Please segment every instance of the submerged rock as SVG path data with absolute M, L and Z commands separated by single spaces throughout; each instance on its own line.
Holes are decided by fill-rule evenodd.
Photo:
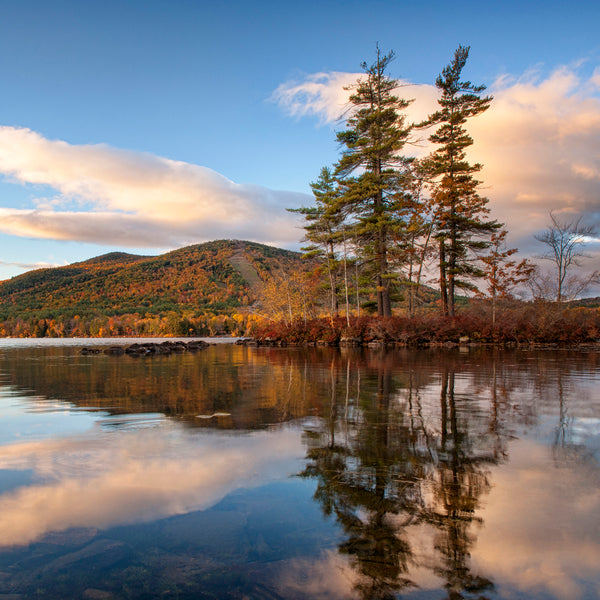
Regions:
M 102 351 L 100 347 L 90 348 L 85 347 L 81 349 L 80 353 L 83 355 L 96 354 L 100 354 Z

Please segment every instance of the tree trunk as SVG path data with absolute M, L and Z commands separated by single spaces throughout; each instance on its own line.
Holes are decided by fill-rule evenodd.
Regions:
M 357 315 L 359 318 L 361 313 L 360 308 L 360 291 L 359 287 L 358 264 L 358 256 L 355 250 L 355 279 L 356 299 Z
M 442 314 L 447 317 L 448 313 L 448 293 L 447 286 L 446 263 L 446 252 L 444 240 L 442 239 L 440 242 L 440 246 L 439 251 L 440 255 L 439 259 L 440 273 L 440 289 L 442 308 Z
M 349 311 L 349 298 L 348 285 L 347 262 L 347 251 L 346 240 L 345 235 L 343 239 L 344 263 L 344 276 L 345 298 L 345 309 L 347 325 L 348 327 L 350 326 Z
M 329 278 L 330 282 L 331 304 L 331 318 L 338 316 L 339 308 L 337 294 L 337 283 L 335 275 L 332 269 L 332 264 L 335 259 L 333 244 L 329 244 L 327 251 L 327 262 Z
M 378 316 L 382 316 L 386 317 L 391 316 L 391 304 L 389 288 L 389 279 L 386 277 L 388 269 L 387 258 L 387 247 L 386 232 L 384 228 L 379 232 L 378 247 L 378 269 L 379 271 L 377 280 L 378 294 Z
M 457 228 L 455 218 L 455 205 L 453 201 L 451 208 L 450 246 L 449 261 L 447 274 L 448 282 L 448 315 L 453 318 L 455 314 L 455 279 L 458 255 L 457 240 Z

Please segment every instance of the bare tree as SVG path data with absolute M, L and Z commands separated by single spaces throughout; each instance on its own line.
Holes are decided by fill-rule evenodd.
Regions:
M 556 278 L 553 286 L 557 302 L 560 302 L 573 299 L 582 293 L 592 285 L 600 283 L 600 271 L 596 270 L 588 275 L 573 273 L 573 269 L 581 266 L 582 259 L 590 256 L 584 252 L 584 246 L 587 238 L 596 235 L 597 231 L 596 226 L 583 224 L 581 217 L 570 222 L 561 221 L 550 211 L 551 224 L 541 233 L 533 236 L 539 241 L 546 245 L 549 249 L 539 257 L 554 262 L 556 269 Z M 543 287 L 547 288 L 549 282 L 545 279 Z

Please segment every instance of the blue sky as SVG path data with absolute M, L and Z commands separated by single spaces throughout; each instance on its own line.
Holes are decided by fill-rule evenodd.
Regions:
M 525 254 L 542 250 L 533 243 L 533 234 L 545 226 L 549 209 L 564 213 L 565 220 L 581 215 L 600 223 L 600 4 L 596 2 L 445 2 L 389 1 L 303 2 L 102 1 L 0 2 L 0 280 L 38 265 L 71 263 L 114 250 L 151 254 L 210 239 L 243 238 L 298 249 L 302 233 L 285 208 L 311 203 L 309 183 L 339 157 L 334 131 L 342 126 L 333 118 L 343 111 L 342 83 L 356 80 L 362 61 L 372 61 L 375 45 L 397 52 L 390 74 L 414 85 L 402 89 L 426 115 L 432 96 L 430 87 L 459 44 L 472 46 L 464 77 L 487 85 L 497 100 L 474 129 L 473 157 L 486 165 L 481 175 L 493 214 L 508 224 L 512 240 Z

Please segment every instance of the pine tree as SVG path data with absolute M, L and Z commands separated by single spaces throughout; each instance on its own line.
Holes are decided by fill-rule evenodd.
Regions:
M 364 260 L 372 266 L 377 294 L 377 308 L 379 316 L 391 316 L 390 283 L 394 276 L 390 264 L 389 251 L 394 237 L 403 225 L 403 212 L 405 208 L 405 195 L 402 191 L 407 167 L 411 160 L 399 155 L 411 132 L 411 126 L 406 125 L 402 112 L 411 102 L 393 95 L 399 83 L 385 73 L 394 56 L 393 51 L 384 56 L 377 46 L 375 62 L 371 65 L 361 64 L 366 76 L 362 78 L 351 88 L 353 92 L 349 99 L 353 109 L 346 123 L 347 129 L 337 134 L 337 140 L 345 147 L 336 169 L 336 175 L 340 178 L 343 191 L 340 201 L 340 211 L 348 217 L 352 237 L 359 240 Z
M 319 258 L 325 266 L 329 280 L 331 316 L 336 316 L 338 312 L 338 277 L 339 263 L 336 250 L 336 245 L 339 241 L 340 234 L 339 232 L 343 217 L 339 210 L 338 201 L 340 193 L 338 187 L 337 181 L 328 167 L 322 167 L 318 180 L 310 184 L 315 200 L 315 206 L 287 210 L 304 215 L 306 223 L 304 227 L 305 231 L 305 240 L 311 244 L 302 248 L 307 258 Z
M 442 92 L 438 102 L 440 108 L 418 127 L 439 126 L 428 139 L 439 147 L 425 161 L 431 177 L 435 180 L 432 196 L 435 212 L 435 238 L 438 244 L 439 256 L 440 286 L 443 314 L 454 316 L 456 288 L 475 289 L 470 279 L 484 276 L 483 272 L 476 264 L 477 254 L 489 246 L 489 236 L 502 225 L 486 218 L 490 211 L 487 207 L 487 199 L 479 195 L 477 189 L 480 182 L 474 176 L 483 167 L 479 164 L 470 164 L 466 158 L 466 149 L 474 143 L 464 126 L 468 119 L 484 112 L 489 108 L 492 96 L 481 96 L 486 86 L 476 86 L 468 81 L 461 81 L 461 74 L 469 55 L 469 47 L 459 46 L 451 63 L 445 67 L 436 80 L 436 87 Z

